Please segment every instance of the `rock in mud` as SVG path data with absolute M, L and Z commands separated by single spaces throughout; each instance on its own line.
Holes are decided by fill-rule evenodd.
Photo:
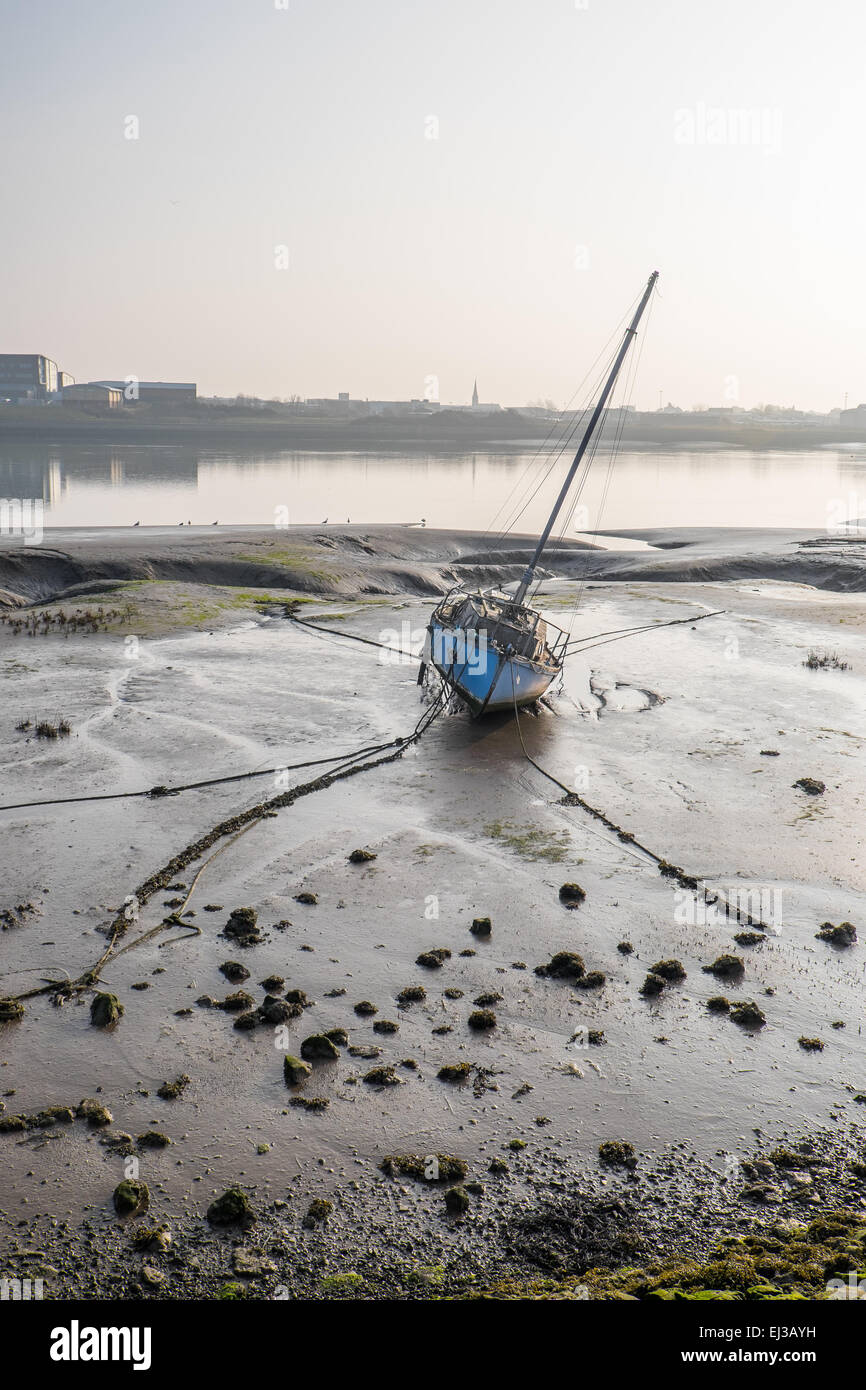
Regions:
M 561 885 L 559 892 L 559 899 L 567 908 L 575 908 L 582 904 L 586 898 L 586 892 L 581 886 L 573 882 L 568 882 Z
M 828 922 L 824 923 L 816 935 L 816 939 L 828 942 L 841 946 L 851 946 L 857 942 L 857 932 L 853 924 L 849 922 L 844 922 L 836 926 Z
M 294 900 L 303 905 L 316 905 L 318 902 L 318 896 L 312 892 L 305 890 L 294 896 Z
M 232 983 L 241 983 L 250 977 L 250 971 L 240 963 L 232 960 L 227 960 L 218 967 L 221 973 Z
M 335 1045 L 344 1047 L 348 1045 L 349 1040 L 349 1036 L 346 1030 L 342 1028 L 335 1028 L 327 1031 L 325 1036 L 329 1038 Z
M 304 1229 L 313 1229 L 325 1222 L 333 1210 L 333 1205 L 328 1199 L 317 1198 L 312 1201 L 302 1221 Z
M 24 1017 L 25 1012 L 24 1005 L 19 1001 L 11 999 L 0 999 L 0 1022 L 18 1021 Z
M 251 1031 L 258 1027 L 263 1020 L 257 1011 L 249 1010 L 237 1015 L 234 1020 L 233 1027 L 239 1031 Z
M 486 1009 L 477 1010 L 470 1014 L 467 1020 L 468 1026 L 474 1031 L 486 1031 L 495 1028 L 497 1024 L 497 1018 L 495 1012 L 491 1009 Z
M 253 1214 L 252 1207 L 248 1196 L 239 1186 L 233 1186 L 227 1190 L 208 1207 L 207 1214 L 207 1220 L 214 1225 L 226 1225 L 249 1221 Z
M 617 943 L 617 950 L 620 954 L 627 955 L 634 952 L 634 946 L 630 941 L 624 940 Z
M 794 788 L 799 788 L 809 795 L 816 796 L 823 794 L 826 790 L 825 784 L 819 780 L 811 777 L 806 776 L 797 780 L 793 785 Z
M 666 987 L 667 981 L 662 977 L 650 971 L 647 975 L 639 991 L 640 994 L 645 997 L 654 997 L 662 993 Z
M 180 1074 L 174 1081 L 162 1083 L 157 1091 L 157 1095 L 162 1098 L 168 1100 L 172 1100 L 178 1098 L 186 1087 L 190 1084 L 190 1078 L 185 1074 Z
M 150 1250 L 156 1252 L 164 1253 L 170 1248 L 172 1241 L 172 1234 L 170 1228 L 164 1224 L 153 1227 L 140 1227 L 132 1235 L 131 1242 L 134 1249 L 141 1252 Z
M 285 983 L 285 979 L 281 976 L 274 974 L 259 982 L 261 988 L 265 989 L 269 993 L 275 993 L 284 987 Z
M 286 991 L 284 998 L 288 1003 L 299 1006 L 301 1010 L 312 1007 L 312 1001 L 308 997 L 304 990 L 297 988 L 292 988 Z
M 582 957 L 578 953 L 567 951 L 560 951 L 555 953 L 549 962 L 535 967 L 534 973 L 541 977 L 575 979 L 582 977 L 585 972 L 585 965 Z
M 372 1016 L 378 1012 L 378 1008 L 374 1004 L 366 1000 L 358 1002 L 354 1007 L 354 1011 L 357 1015 L 362 1017 L 367 1016 Z
M 245 947 L 257 944 L 263 939 L 257 924 L 257 913 L 252 907 L 241 907 L 233 910 L 230 914 L 228 922 L 223 930 L 223 935 Z
M 470 927 L 470 932 L 477 937 L 482 938 L 489 938 L 492 933 L 492 923 L 489 917 L 474 918 Z
M 702 967 L 703 972 L 712 974 L 718 978 L 735 978 L 742 975 L 745 970 L 745 964 L 742 958 L 730 953 L 724 953 L 718 957 L 710 964 Z
M 396 1001 L 401 1007 L 405 1007 L 414 1002 L 423 1002 L 426 998 L 426 991 L 423 986 L 417 985 L 404 987 L 396 996 Z
M 451 951 L 447 948 L 432 948 L 431 950 L 423 952 L 416 957 L 416 964 L 425 968 L 432 969 L 441 968 L 445 961 L 451 958 Z
M 157 1149 L 164 1148 L 170 1145 L 172 1141 L 167 1135 L 155 1130 L 150 1130 L 140 1134 L 137 1138 L 137 1143 L 140 1148 L 153 1148 Z
M 354 1045 L 349 1047 L 348 1051 L 350 1056 L 361 1059 L 372 1060 L 380 1056 L 382 1050 L 376 1046 L 370 1045 Z
M 365 1074 L 362 1079 L 366 1084 L 381 1087 L 387 1087 L 403 1084 L 392 1065 L 385 1065 L 372 1069 Z
M 735 934 L 734 939 L 737 944 L 743 947 L 753 946 L 762 943 L 766 938 L 762 933 L 751 931 L 744 931 Z
M 113 1201 L 116 1212 L 121 1216 L 125 1217 L 142 1213 L 146 1210 L 149 1204 L 149 1190 L 146 1183 L 138 1180 L 126 1179 L 117 1186 L 113 1194 Z
M 284 1058 L 283 1070 L 286 1084 L 292 1086 L 300 1084 L 312 1075 L 312 1067 L 306 1062 L 288 1053 Z
M 86 1119 L 91 1126 L 99 1127 L 113 1123 L 113 1117 L 109 1109 L 93 1098 L 85 1098 L 80 1101 L 76 1111 L 78 1117 Z
M 709 1011 L 719 1013 L 726 1013 L 730 1011 L 731 1007 L 730 1001 L 724 996 L 713 996 L 706 1001 L 706 1006 Z
M 638 1162 L 634 1147 L 629 1141 L 621 1140 L 608 1140 L 599 1145 L 599 1159 L 608 1166 L 622 1166 L 633 1170 Z
M 307 1060 L 339 1060 L 339 1052 L 337 1047 L 331 1039 L 325 1034 L 314 1034 L 304 1039 L 301 1045 L 301 1057 Z
M 329 1107 L 330 1102 L 328 1098 L 318 1097 L 295 1096 L 290 1099 L 290 1105 L 297 1108 L 302 1108 L 310 1112 L 321 1112 L 325 1110 Z
M 606 983 L 606 976 L 603 972 L 595 970 L 588 973 L 575 981 L 577 987 L 583 989 L 595 989 L 603 987 Z
M 394 1034 L 399 1030 L 399 1026 L 396 1022 L 386 1019 L 378 1019 L 373 1024 L 373 1031 L 379 1034 Z
M 735 1023 L 749 1027 L 763 1027 L 766 1023 L 766 1018 L 763 1012 L 754 1001 L 744 1001 L 731 1005 L 730 1016 Z
M 268 994 L 263 1002 L 259 1007 L 258 1013 L 262 1020 L 274 1024 L 285 1022 L 298 1016 L 302 1011 L 301 1007 Z
M 455 1186 L 445 1191 L 445 1205 L 450 1216 L 462 1216 L 469 1209 L 470 1199 L 466 1189 L 460 1186 Z
M 472 1070 L 471 1064 L 464 1062 L 449 1064 L 442 1066 L 437 1074 L 438 1078 L 443 1081 L 451 1083 L 456 1083 L 464 1081 L 470 1074 Z
M 671 958 L 657 962 L 651 966 L 651 973 L 658 975 L 670 982 L 682 980 L 686 978 L 687 973 L 679 959 Z
M 101 992 L 96 994 L 91 1004 L 90 1019 L 92 1025 L 101 1028 L 107 1028 L 115 1026 L 123 1015 L 125 1011 L 124 1007 L 114 994 Z
M 824 1042 L 816 1037 L 811 1037 L 801 1036 L 798 1040 L 798 1044 L 801 1049 L 808 1051 L 822 1051 L 825 1046 Z
M 377 858 L 376 854 L 365 849 L 359 848 L 353 850 L 348 857 L 349 862 L 355 864 L 361 864 L 371 862 Z
M 219 1002 L 218 1007 L 227 1012 L 234 1012 L 238 1013 L 252 1009 L 254 1006 L 254 1001 L 250 995 L 243 991 L 238 991 L 233 994 L 228 996 L 223 1000 Z
M 452 1183 L 459 1182 L 467 1176 L 468 1166 L 464 1160 L 456 1156 L 443 1153 L 425 1155 L 404 1153 L 385 1156 L 379 1164 L 380 1170 L 390 1177 L 403 1176 L 410 1177 L 415 1180 L 439 1183 Z

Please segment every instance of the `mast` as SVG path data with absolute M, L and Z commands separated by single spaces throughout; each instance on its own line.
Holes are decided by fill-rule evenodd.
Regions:
M 618 375 L 635 335 L 640 321 L 658 278 L 658 272 L 654 271 L 649 278 L 645 290 L 631 322 L 625 333 L 621 346 L 568 473 L 546 525 L 540 537 L 534 553 L 515 593 L 513 603 L 521 605 L 532 582 L 536 568 L 587 448 L 615 384 Z

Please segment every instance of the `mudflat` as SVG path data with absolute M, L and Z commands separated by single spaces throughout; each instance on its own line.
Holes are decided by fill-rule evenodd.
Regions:
M 221 528 L 49 531 L 40 546 L 0 545 L 2 998 L 18 1005 L 0 1025 L 0 1237 L 5 1271 L 44 1276 L 55 1296 L 107 1297 L 133 1288 L 149 1297 L 428 1297 L 437 1292 L 606 1297 L 761 1283 L 823 1297 L 834 1240 L 852 1248 L 866 1229 L 865 1058 L 860 1026 L 866 893 L 863 865 L 866 548 L 861 540 L 802 532 L 632 532 L 625 540 L 594 535 L 549 551 L 540 607 L 585 642 L 538 713 L 478 722 L 451 710 L 404 747 L 435 695 L 417 681 L 417 651 L 434 597 L 455 582 L 504 583 L 519 579 L 532 539 L 395 527 Z M 358 750 L 379 748 L 391 759 L 320 786 Z M 125 1180 L 147 1184 L 140 1209 L 118 1214 L 113 1194 Z M 97 996 L 111 996 L 107 1027 L 92 1016 Z M 237 1187 L 245 1202 L 212 1205 Z M 208 839 L 173 875 L 162 872 Z M 713 1249 L 728 1237 L 726 1269 Z

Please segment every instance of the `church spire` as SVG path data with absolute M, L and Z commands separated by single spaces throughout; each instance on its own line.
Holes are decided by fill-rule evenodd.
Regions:
M 472 396 L 472 408 L 478 407 L 479 401 L 477 386 L 477 379 L 476 377 L 474 384 Z

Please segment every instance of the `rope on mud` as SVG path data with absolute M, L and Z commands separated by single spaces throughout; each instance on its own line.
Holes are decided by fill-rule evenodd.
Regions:
M 336 782 L 394 761 L 401 757 L 408 747 L 417 742 L 443 710 L 445 702 L 441 694 L 424 712 L 410 735 L 398 737 L 373 749 L 375 756 L 361 763 L 357 760 L 371 750 L 364 749 L 344 757 L 341 765 L 308 783 L 304 783 L 256 805 L 217 825 L 182 850 L 140 885 L 130 897 L 142 908 L 157 891 L 165 889 L 176 875 L 226 836 L 233 837 L 216 852 L 220 852 L 254 825 L 305 796 L 327 789 Z M 4 998 L 4 1002 L 19 1002 L 52 992 L 59 1001 L 95 987 L 101 970 L 110 958 L 121 953 L 115 949 L 129 927 L 125 906 L 116 913 L 108 929 L 108 944 L 93 966 L 74 979 L 65 981 L 50 981 L 37 988 Z M 132 949 L 170 926 L 185 925 L 176 912 L 123 948 Z M 201 867 L 187 893 L 184 906 L 188 903 L 200 875 L 215 854 Z
M 567 643 L 567 655 L 576 654 L 596 646 L 606 645 L 610 642 L 623 639 L 628 636 L 677 625 L 691 624 L 724 614 L 728 610 L 715 610 L 712 612 L 658 623 L 654 623 L 600 633 L 583 639 L 577 638 L 571 640 Z M 572 645 L 572 641 L 576 644 L 573 652 L 569 649 Z
M 516 691 L 513 691 L 515 720 L 522 750 L 525 757 L 541 774 L 566 794 L 559 803 L 566 806 L 578 806 L 616 835 L 622 843 L 633 846 L 654 862 L 661 876 L 674 880 L 682 887 L 702 896 L 707 905 L 714 905 L 720 902 L 740 920 L 763 931 L 770 930 L 764 922 L 739 908 L 734 909 L 725 896 L 703 885 L 703 881 L 696 877 L 687 875 L 683 869 L 665 859 L 614 822 L 606 813 L 593 806 L 577 793 L 540 765 L 528 751 L 524 741 L 516 698 Z
M 169 787 L 161 786 L 135 791 L 105 794 L 92 794 L 74 797 L 54 798 L 11 805 L 0 806 L 0 812 L 48 806 L 144 797 L 157 798 L 178 794 L 184 791 L 193 790 L 303 769 L 343 761 L 351 755 L 340 754 L 273 768 L 261 769 Z M 358 757 L 366 753 L 376 752 L 389 745 L 371 745 L 358 750 L 353 756 Z
M 417 659 L 417 653 L 409 652 L 402 648 L 397 648 L 381 642 L 353 633 L 337 629 L 300 618 L 293 612 L 286 611 L 286 617 L 291 621 L 308 628 L 379 648 L 412 659 Z

